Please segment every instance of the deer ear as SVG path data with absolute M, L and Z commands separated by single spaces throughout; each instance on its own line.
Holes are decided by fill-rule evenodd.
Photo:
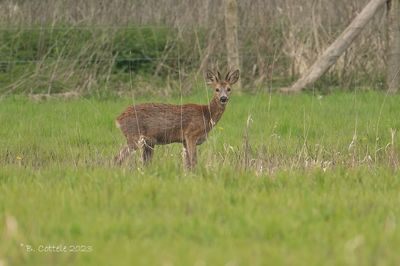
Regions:
M 228 72 L 227 77 L 226 75 L 225 81 L 232 85 L 233 84 L 234 84 L 238 81 L 239 77 L 239 70 L 235 70 L 234 72 Z
M 219 82 L 219 79 L 212 71 L 208 70 L 206 74 L 206 80 L 207 84 L 210 84 Z

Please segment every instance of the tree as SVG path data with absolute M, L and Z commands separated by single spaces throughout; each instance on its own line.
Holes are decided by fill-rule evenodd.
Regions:
M 387 21 L 388 25 L 387 32 L 387 64 L 387 85 L 389 92 L 394 93 L 398 91 L 400 87 L 400 24 L 400 0 L 389 0 L 387 3 L 388 8 L 387 15 Z
M 228 68 L 231 70 L 236 69 L 240 69 L 239 49 L 238 40 L 238 20 L 237 4 L 236 0 L 224 0 L 225 8 L 225 23 L 226 41 Z M 237 87 L 241 89 L 241 84 L 239 80 Z
M 327 72 L 331 66 L 335 64 L 337 60 L 358 36 L 368 23 L 374 16 L 385 4 L 389 0 L 371 0 L 360 13 L 345 30 L 324 52 L 311 67 L 307 70 L 305 74 L 289 88 L 282 88 L 281 91 L 286 92 L 298 92 L 302 90 L 307 86 L 313 83 L 320 78 L 323 74 Z

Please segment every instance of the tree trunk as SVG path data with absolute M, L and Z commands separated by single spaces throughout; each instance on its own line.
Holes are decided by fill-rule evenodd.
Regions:
M 281 91 L 286 92 L 298 92 L 302 90 L 307 86 L 313 83 L 325 73 L 326 73 L 331 66 L 335 64 L 337 60 L 351 44 L 377 12 L 383 7 L 387 0 L 371 0 L 367 5 L 338 38 L 328 47 L 317 61 L 306 71 L 305 75 L 289 88 L 282 88 Z
M 389 92 L 394 93 L 398 91 L 400 87 L 400 24 L 400 0 L 388 0 L 387 5 L 388 6 L 387 13 L 387 21 L 388 25 L 387 32 L 387 43 L 388 47 L 387 56 L 387 87 Z
M 229 70 L 240 69 L 239 49 L 238 40 L 238 19 L 237 4 L 236 0 L 224 0 L 225 8 L 225 22 L 226 42 L 228 65 Z M 241 88 L 241 84 L 239 79 L 237 88 Z

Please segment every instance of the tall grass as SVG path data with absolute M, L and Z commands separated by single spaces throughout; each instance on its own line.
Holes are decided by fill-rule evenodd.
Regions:
M 245 96 L 234 96 L 221 122 L 214 131 L 213 136 L 204 146 L 207 152 L 200 157 L 209 170 L 222 166 L 235 169 L 242 166 L 244 158 L 254 171 L 261 167 L 267 173 L 275 168 L 294 169 L 313 167 L 343 167 L 363 165 L 370 166 L 397 166 L 397 151 L 399 147 L 397 130 L 399 126 L 396 117 L 397 96 L 391 97 L 378 93 L 362 93 L 353 95 L 339 94 L 317 97 L 306 95 L 291 98 L 277 95 Z M 100 165 L 107 162 L 123 143 L 123 138 L 112 122 L 122 108 L 130 103 L 143 101 L 144 98 L 119 100 L 117 98 L 99 101 L 91 98 L 67 102 L 54 100 L 36 103 L 16 97 L 3 100 L 1 106 L 2 134 L 1 144 L 2 150 L 0 161 L 7 163 L 36 167 L 49 164 L 73 165 L 77 166 Z M 160 147 L 158 154 L 162 157 L 164 151 L 169 156 L 174 153 L 179 154 L 179 147 L 172 146 Z M 203 93 L 187 98 L 197 102 L 207 102 L 207 97 Z M 25 160 L 17 161 L 16 156 L 21 156 Z M 180 159 L 174 159 L 179 169 Z M 158 101 L 154 97 L 150 101 Z M 234 108 L 234 113 L 229 108 Z M 213 164 L 218 161 L 218 165 Z
M 289 264 L 304 265 L 373 264 L 394 265 L 400 262 L 396 247 L 400 244 L 400 237 L 396 225 L 399 218 L 399 185 L 398 164 L 399 136 L 394 133 L 400 126 L 397 117 L 398 96 L 371 93 L 335 94 L 327 96 L 300 95 L 292 97 L 266 94 L 255 98 L 249 95 L 233 96 L 222 119 L 204 144 L 199 147 L 200 157 L 197 169 L 192 173 L 185 173 L 182 166 L 180 145 L 157 146 L 154 160 L 146 169 L 139 165 L 139 155 L 134 155 L 126 166 L 116 167 L 109 163 L 123 142 L 123 138 L 112 121 L 126 105 L 143 101 L 126 98 L 85 98 L 69 101 L 54 100 L 33 102 L 21 97 L 9 97 L 1 101 L 0 108 L 0 244 L 0 263 L 7 265 L 73 264 L 78 265 L 111 264 L 160 265 L 224 264 L 241 265 Z M 40 247 L 66 245 L 67 252 L 42 252 Z M 185 102 L 205 102 L 208 98 L 202 94 L 186 98 Z M 80 252 L 69 250 L 70 246 L 85 246 Z M 163 102 L 178 102 L 164 97 Z M 37 252 L 27 252 L 28 245 Z

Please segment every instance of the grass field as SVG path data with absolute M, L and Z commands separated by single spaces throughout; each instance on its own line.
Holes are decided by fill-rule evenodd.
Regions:
M 397 226 L 400 216 L 399 136 L 396 132 L 400 129 L 399 109 L 400 97 L 376 92 L 358 92 L 319 96 L 308 94 L 290 96 L 271 94 L 233 96 L 226 112 L 206 143 L 200 146 L 198 167 L 193 173 L 185 173 L 182 168 L 181 147 L 177 145 L 157 146 L 154 160 L 148 168 L 141 168 L 138 154 L 124 167 L 112 167 L 111 160 L 123 143 L 123 137 L 114 124 L 114 118 L 129 104 L 147 100 L 111 98 L 107 99 L 85 98 L 68 101 L 54 100 L 35 102 L 16 96 L 0 100 L 0 265 L 281 265 L 400 265 L 400 232 Z M 183 102 L 207 102 L 207 96 L 201 95 L 184 98 Z M 179 103 L 179 98 L 157 100 Z M 67 252 L 56 252 L 65 247 Z

